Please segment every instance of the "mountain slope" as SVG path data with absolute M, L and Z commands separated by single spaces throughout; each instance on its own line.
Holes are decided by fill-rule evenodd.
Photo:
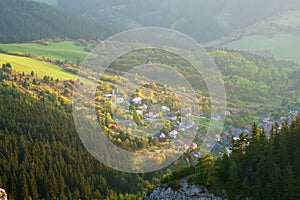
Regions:
M 188 1 L 178 0 L 141 0 L 91 0 L 87 1 L 83 0 L 58 0 L 57 6 L 65 10 L 75 13 L 79 13 L 84 16 L 95 19 L 105 19 L 108 23 L 115 24 L 124 29 L 140 26 L 154 26 L 170 28 L 180 31 L 192 37 L 200 42 L 205 42 L 214 40 L 234 30 L 242 28 L 264 19 L 281 10 L 299 7 L 299 2 L 292 0 L 287 1 L 281 0 L 267 0 L 263 1 L 257 0 L 248 0 L 244 1 L 236 0 L 229 1 L 225 0 L 192 0 Z
M 265 55 L 272 54 L 277 59 L 289 60 L 294 61 L 300 63 L 299 49 L 300 35 L 299 37 L 300 27 L 300 10 L 294 10 L 292 11 L 288 11 L 282 12 L 260 22 L 241 30 L 239 30 L 229 34 L 225 37 L 219 39 L 213 42 L 207 44 L 207 46 L 211 46 L 247 51 L 251 51 L 257 54 Z
M 32 95 L 26 95 L 0 82 L 0 119 L 0 181 L 1 187 L 5 188 L 10 199 L 103 199 L 108 196 L 112 196 L 116 193 L 126 193 L 142 191 L 145 185 L 145 181 L 139 175 L 122 173 L 116 171 L 103 165 L 91 156 L 83 146 L 76 132 L 71 114 L 64 112 L 58 107 L 46 100 L 44 101 L 32 99 Z M 133 188 L 128 182 L 135 186 Z
M 27 0 L 2 0 L 0 3 L 0 42 L 3 43 L 27 41 L 48 37 L 53 38 L 61 37 L 93 39 L 106 37 L 112 33 L 112 28 L 104 23 L 96 23 L 73 14 L 69 14 L 62 11 L 51 6 Z
M 279 130 L 277 125 L 272 126 L 269 139 L 266 138 L 264 131 L 259 129 L 255 123 L 253 125 L 250 139 L 246 134 L 241 133 L 238 140 L 233 140 L 231 146 L 232 152 L 217 159 L 208 156 L 199 159 L 199 163 L 197 165 L 181 169 L 166 175 L 161 179 L 161 183 L 166 184 L 174 188 L 178 191 L 185 189 L 178 182 L 185 177 L 191 183 L 197 184 L 208 188 L 216 194 L 224 196 L 224 199 L 289 199 L 293 200 L 299 199 L 300 195 L 299 185 L 300 179 L 300 172 L 299 168 L 300 162 L 299 156 L 300 150 L 300 139 L 299 135 L 300 127 L 300 115 L 289 125 L 285 122 Z M 147 192 L 156 195 L 153 191 Z M 151 199 L 159 199 L 155 197 Z

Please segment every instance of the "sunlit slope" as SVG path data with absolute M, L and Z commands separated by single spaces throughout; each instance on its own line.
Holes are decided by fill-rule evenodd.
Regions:
M 242 39 L 231 42 L 224 45 L 222 46 L 232 49 L 244 50 L 249 51 L 257 51 L 266 52 L 266 51 L 272 54 L 275 58 L 279 59 L 288 60 L 292 60 L 297 62 L 300 63 L 300 45 L 299 47 L 300 41 L 300 35 L 286 34 L 280 34 L 273 37 L 271 37 L 259 36 L 259 35 L 243 37 Z
M 77 77 L 73 74 L 64 71 L 64 69 L 52 64 L 25 57 L 13 56 L 12 55 L 0 54 L 0 61 L 1 65 L 4 63 L 10 63 L 14 69 L 21 73 L 23 72 L 27 74 L 31 73 L 31 71 L 35 71 L 33 72 L 38 75 L 37 76 L 43 78 L 41 77 L 48 76 L 53 77 L 53 79 L 66 80 L 72 79 L 76 79 Z
M 211 44 L 214 46 L 221 47 L 225 47 L 231 49 L 238 50 L 251 51 L 260 54 L 269 54 L 273 55 L 277 59 L 287 60 L 294 61 L 300 63 L 300 57 L 299 53 L 300 49 L 300 37 L 299 33 L 300 21 L 300 10 L 294 10 L 280 13 L 266 20 L 262 21 L 247 28 L 233 33 Z
M 88 54 L 88 52 L 84 50 L 84 47 L 82 46 L 75 45 L 75 43 L 70 41 L 66 41 L 62 42 L 53 42 L 49 45 L 44 45 L 36 43 L 31 43 L 9 44 L 0 44 L 0 49 L 4 50 L 5 51 L 17 52 L 34 54 L 41 57 L 42 56 L 48 58 L 62 60 L 69 60 L 73 62 L 80 61 L 84 60 L 85 58 Z

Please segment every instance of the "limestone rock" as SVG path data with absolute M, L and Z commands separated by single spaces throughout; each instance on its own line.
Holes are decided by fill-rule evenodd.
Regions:
M 146 195 L 144 196 L 144 200 L 223 200 L 223 198 L 219 197 L 216 196 L 208 192 L 209 191 L 205 188 L 197 185 L 191 184 L 189 184 L 185 179 L 180 181 L 179 182 L 180 189 L 179 189 L 175 191 L 170 187 L 166 187 L 160 186 L 157 187 L 152 190 L 148 191 Z
M 0 200 L 7 200 L 7 194 L 6 194 L 5 190 L 0 188 Z

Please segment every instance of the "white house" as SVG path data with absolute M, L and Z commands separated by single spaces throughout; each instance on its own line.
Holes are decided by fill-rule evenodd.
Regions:
M 179 133 L 175 130 L 173 130 L 169 133 L 169 137 L 176 139 L 178 134 Z
M 137 104 L 141 103 L 142 99 L 143 98 L 138 97 L 133 99 L 132 98 L 132 102 L 135 104 Z
M 125 99 L 120 95 L 118 95 L 117 98 L 117 102 L 123 104 L 125 101 Z
M 113 94 L 106 94 L 105 97 L 107 99 L 111 99 L 112 95 Z
M 225 153 L 226 153 L 228 157 L 232 152 L 231 148 L 227 147 L 225 149 Z
M 143 115 L 143 111 L 141 110 L 136 110 L 137 114 L 142 115 Z
M 169 112 L 170 110 L 170 108 L 166 106 L 162 106 L 161 108 L 164 112 L 165 111 Z

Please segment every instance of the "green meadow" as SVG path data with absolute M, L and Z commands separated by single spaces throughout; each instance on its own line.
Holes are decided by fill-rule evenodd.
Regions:
M 49 5 L 57 5 L 58 1 L 59 0 L 35 0 L 35 1 L 48 4 Z
M 33 71 L 41 78 L 45 76 L 49 76 L 54 78 L 55 79 L 64 80 L 68 80 L 73 79 L 73 80 L 77 79 L 77 76 L 73 74 L 67 72 L 62 68 L 58 66 L 49 63 L 36 60 L 31 58 L 15 56 L 12 55 L 0 54 L 0 64 L 7 63 L 7 62 L 11 64 L 14 69 L 21 73 L 23 72 L 29 75 L 31 71 Z
M 250 51 L 262 51 L 267 50 L 277 59 L 287 60 L 291 60 L 300 63 L 300 53 L 299 55 L 300 49 L 300 35 L 286 34 L 278 34 L 277 36 L 271 37 L 260 36 L 258 35 L 243 37 L 242 39 L 238 40 L 222 45 L 222 47 L 225 47 L 230 49 Z
M 273 22 L 279 24 L 293 27 L 297 27 L 300 23 L 300 11 L 298 10 L 294 10 L 296 11 L 289 11 L 279 14 L 278 16 L 274 17 Z
M 78 46 L 74 44 L 76 43 L 69 41 L 65 41 L 63 42 L 53 42 L 49 45 L 44 45 L 36 43 L 32 43 L 12 44 L 0 44 L 0 49 L 2 49 L 5 51 L 17 52 L 34 54 L 38 56 L 43 57 L 54 59 L 63 60 L 61 61 L 68 60 L 74 62 L 79 61 L 83 61 L 89 53 L 85 51 L 83 46 Z

